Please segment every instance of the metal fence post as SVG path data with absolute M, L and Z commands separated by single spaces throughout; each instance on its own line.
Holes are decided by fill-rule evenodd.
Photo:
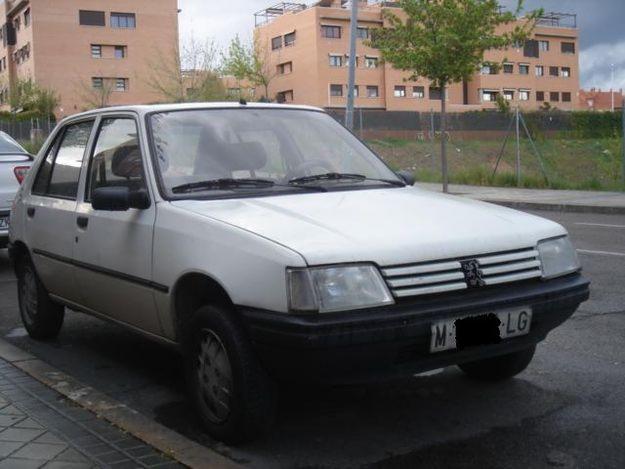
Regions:
M 622 176 L 623 190 L 625 190 L 625 98 L 624 98 L 621 105 L 622 107 L 622 164 Z
M 521 187 L 521 162 L 520 139 L 520 127 L 519 110 L 518 105 L 515 112 L 516 139 L 516 171 L 517 187 Z

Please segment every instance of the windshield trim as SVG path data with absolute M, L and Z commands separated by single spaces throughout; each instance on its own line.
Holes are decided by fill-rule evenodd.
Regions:
M 166 201 L 195 200 L 216 200 L 261 197 L 314 193 L 312 192 L 292 191 L 288 190 L 271 192 L 265 191 L 260 191 L 248 194 L 238 194 L 233 192 L 223 195 L 211 194 L 207 191 L 206 196 L 192 197 L 192 193 L 182 194 L 169 194 L 166 188 L 156 156 L 157 152 L 154 143 L 152 123 L 152 116 L 159 114 L 168 114 L 182 112 L 237 110 L 244 112 L 250 110 L 270 110 L 281 111 L 280 107 L 272 106 L 243 106 L 236 108 L 227 106 L 211 107 L 203 107 L 188 109 L 157 110 L 148 112 L 144 115 L 144 122 L 152 167 L 158 191 L 161 198 Z M 348 184 L 334 190 L 330 189 L 326 192 L 378 189 L 382 188 L 399 189 L 403 187 L 380 183 L 360 186 Z M 363 145 L 392 173 L 397 174 L 374 150 L 351 130 L 346 128 L 341 122 L 335 121 L 340 125 Z M 290 108 L 286 110 L 293 111 L 311 113 L 311 112 L 329 115 L 326 111 L 320 109 Z M 397 176 L 398 181 L 402 180 Z

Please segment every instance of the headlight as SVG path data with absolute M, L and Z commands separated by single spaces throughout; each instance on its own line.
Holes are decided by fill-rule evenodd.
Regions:
M 327 267 L 287 269 L 287 285 L 289 301 L 289 309 L 298 312 L 327 312 L 354 309 L 392 304 L 394 301 L 385 283 L 376 267 L 369 264 L 334 266 Z
M 558 238 L 545 240 L 538 243 L 538 249 L 540 256 L 542 267 L 542 278 L 548 279 L 560 276 L 580 270 L 580 265 L 577 254 L 570 241 L 568 236 Z

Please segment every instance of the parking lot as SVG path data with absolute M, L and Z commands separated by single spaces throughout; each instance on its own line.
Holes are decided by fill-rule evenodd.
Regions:
M 280 414 L 273 433 L 260 441 L 237 448 L 227 447 L 202 435 L 191 409 L 185 404 L 184 383 L 176 354 L 111 324 L 76 313 L 69 313 L 59 339 L 48 344 L 30 341 L 20 323 L 14 281 L 5 251 L 0 253 L 0 335 L 60 369 L 170 427 L 242 463 L 257 467 L 414 467 L 421 465 L 431 467 L 625 467 L 625 291 L 625 216 L 541 212 L 542 216 L 559 221 L 569 229 L 592 287 L 591 299 L 569 321 L 552 333 L 540 347 L 528 370 L 512 381 L 496 386 L 471 381 L 453 367 L 392 384 L 326 389 L 297 387 L 282 390 Z

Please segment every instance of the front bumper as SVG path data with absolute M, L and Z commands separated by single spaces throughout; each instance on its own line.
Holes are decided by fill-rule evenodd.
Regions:
M 529 347 L 543 340 L 549 332 L 570 317 L 581 303 L 589 298 L 589 282 L 578 273 L 548 281 L 530 281 L 512 285 L 471 290 L 451 295 L 434 295 L 386 307 L 330 314 L 290 315 L 240 307 L 239 311 L 245 320 L 251 339 L 266 369 L 278 379 L 332 383 L 350 383 L 391 378 L 509 353 Z M 429 350 L 431 335 L 431 323 L 437 321 L 528 305 L 532 307 L 533 315 L 529 335 L 504 340 L 500 343 L 432 354 Z

